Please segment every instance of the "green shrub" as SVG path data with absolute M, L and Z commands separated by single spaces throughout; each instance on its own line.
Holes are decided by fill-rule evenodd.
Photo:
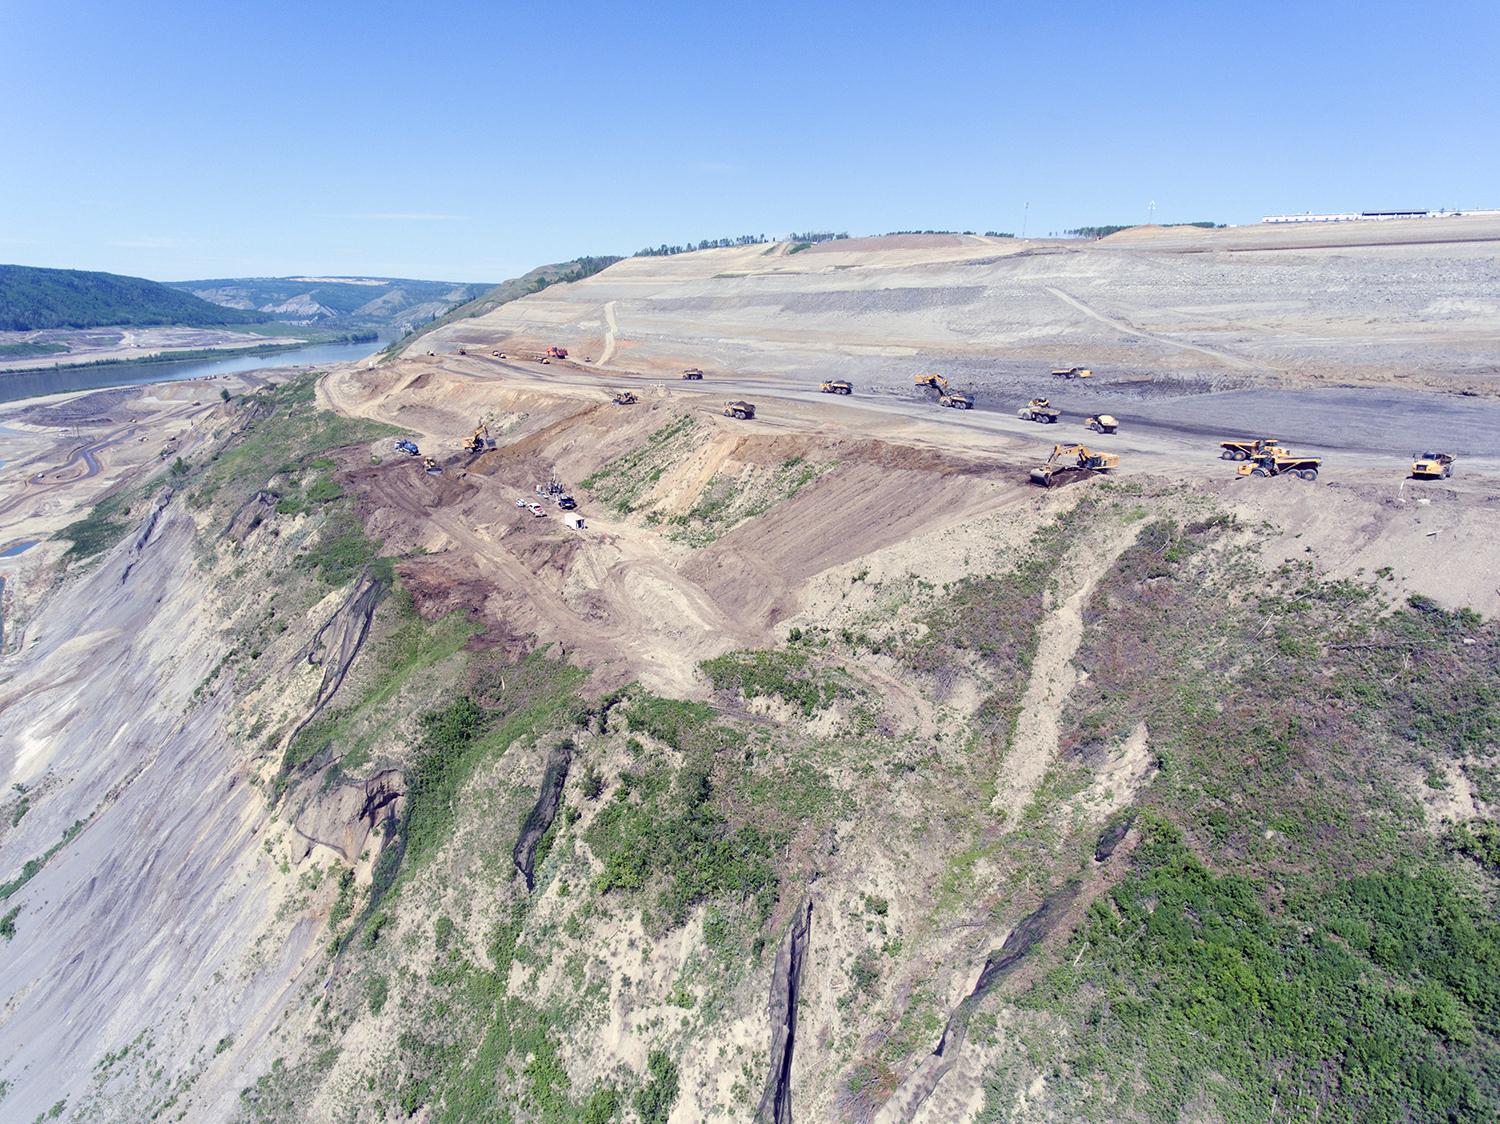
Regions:
M 716 690 L 737 690 L 747 699 L 759 697 L 777 697 L 797 707 L 806 717 L 828 708 L 837 699 L 853 696 L 850 687 L 833 673 L 813 666 L 808 655 L 800 651 L 776 650 L 732 652 L 703 662 L 699 666 L 707 675 Z
M 122 494 L 117 493 L 98 502 L 85 517 L 67 525 L 56 532 L 56 537 L 68 540 L 71 544 L 65 556 L 68 561 L 81 561 L 107 551 L 123 538 L 131 527 L 127 519 L 129 512 Z
M 1217 1101 L 1219 1115 L 1231 1118 L 1264 1117 L 1275 1103 L 1289 1117 L 1349 1120 L 1492 1119 L 1497 1107 L 1476 1084 L 1475 1074 L 1493 1070 L 1500 1057 L 1492 1040 L 1476 1045 L 1476 1026 L 1493 1026 L 1500 1013 L 1500 922 L 1439 869 L 1422 865 L 1373 872 L 1288 903 L 1292 917 L 1273 917 L 1262 902 L 1262 887 L 1240 875 L 1214 875 L 1188 850 L 1178 829 L 1154 815 L 1143 818 L 1131 874 L 1092 907 L 1075 943 L 1030 1003 L 1065 996 L 1084 1005 L 1085 1034 L 1111 1043 L 1107 1055 L 1087 1041 L 1079 1043 L 1079 1058 L 1113 1057 L 1114 1083 L 1143 1082 L 1146 1092 L 1137 1109 L 1150 1118 L 1179 1117 L 1205 1091 Z M 1077 1075 L 1098 1087 L 1104 1073 Z
M 712 707 L 702 703 L 648 696 L 643 696 L 633 701 L 624 712 L 632 728 L 641 730 L 671 747 L 681 750 L 688 748 L 708 729 L 712 727 L 716 714 Z
M 666 1124 L 679 1092 L 679 1076 L 676 1064 L 664 1051 L 652 1050 L 648 1057 L 648 1077 L 646 1083 L 635 1093 L 634 1105 L 643 1124 Z
M 615 796 L 598 814 L 587 835 L 588 844 L 605 868 L 596 881 L 599 892 L 640 892 L 655 882 L 658 886 L 657 903 L 671 924 L 680 924 L 693 904 L 716 897 L 756 901 L 764 915 L 774 901 L 777 879 L 771 860 L 774 849 L 771 838 L 750 824 L 732 830 L 712 804 L 713 790 L 706 761 L 683 766 L 673 781 L 665 767 L 644 774 L 624 773 Z
M 387 977 L 380 975 L 366 979 L 366 992 L 370 1013 L 374 1016 L 380 1015 L 387 1001 L 389 990 L 389 983 Z
M 1486 819 L 1476 819 L 1470 822 L 1451 825 L 1444 841 L 1450 850 L 1473 860 L 1493 873 L 1500 873 L 1500 822 Z

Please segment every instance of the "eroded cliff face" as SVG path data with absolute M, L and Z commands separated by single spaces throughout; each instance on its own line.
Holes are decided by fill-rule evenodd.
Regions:
M 0 844 L 6 867 L 34 873 L 7 898 L 15 929 L 0 970 L 0 990 L 6 997 L 0 1032 L 0 1069 L 9 1085 L 4 1112 L 27 1119 L 63 1100 L 79 1118 L 98 1105 L 98 1119 L 142 1116 L 197 1084 L 222 1084 L 280 1012 L 290 984 L 315 946 L 316 928 L 274 932 L 271 924 L 286 891 L 275 861 L 261 845 L 269 827 L 269 813 L 225 724 L 227 696 L 212 680 L 229 644 L 216 617 L 214 575 L 196 564 L 194 521 L 167 492 L 139 529 L 90 573 L 60 588 L 34 621 L 5 671 L 0 759 L 7 789 L 25 788 L 26 811 Z
M 57 1109 L 69 1119 L 225 1118 L 235 1110 L 246 1074 L 260 1071 L 268 1034 L 324 964 L 324 923 L 335 889 L 333 867 L 357 867 L 369 831 L 400 799 L 399 773 L 300 795 L 297 818 L 286 819 L 267 787 L 280 759 L 259 733 L 280 726 L 281 739 L 320 710 L 348 673 L 389 582 L 362 578 L 332 586 L 295 569 L 296 554 L 322 533 L 322 513 L 265 526 L 279 496 L 268 492 L 205 494 L 205 479 L 148 463 L 117 484 L 134 498 L 118 544 L 54 580 L 0 667 L 0 768 L 6 793 L 0 849 L 6 952 L 0 971 L 0 1111 L 19 1120 Z M 274 411 L 252 401 L 192 445 L 201 466 L 246 447 L 246 431 Z M 251 635 L 252 616 L 272 602 L 286 614 L 278 628 Z
M 119 545 L 63 579 L 4 668 L 2 765 L 11 772 L 0 848 L 11 937 L 0 978 L 0 1108 L 25 1120 L 58 1104 L 61 1119 L 552 1121 L 1158 1119 L 1337 1107 L 1325 1079 L 1386 1082 L 1377 1106 L 1481 1118 L 1496 1046 L 1485 1020 L 1500 998 L 1430 949 L 1463 946 L 1467 965 L 1500 956 L 1485 849 L 1495 829 L 1497 625 L 1396 585 L 1441 579 L 1397 558 L 1378 581 L 1265 552 L 1311 525 L 1294 505 L 1280 528 L 1236 514 L 1220 489 L 1140 476 L 1043 491 L 996 457 L 835 433 L 748 436 L 680 410 L 666 394 L 622 420 L 587 400 L 437 378 L 373 402 L 448 433 L 488 395 L 507 442 L 430 475 L 367 427 L 312 410 L 310 383 L 261 393 L 227 434 L 145 502 Z M 591 533 L 580 536 L 512 506 L 554 468 L 576 484 Z M 1343 488 L 1371 544 L 1407 535 L 1402 513 Z M 1381 1062 L 1337 1050 L 1353 1034 L 1382 1043 Z M 1288 1024 L 1285 996 L 1323 996 Z M 1424 999 L 1387 1010 L 1375 996 L 1410 992 Z M 1404 933 L 1399 950 L 1365 936 Z

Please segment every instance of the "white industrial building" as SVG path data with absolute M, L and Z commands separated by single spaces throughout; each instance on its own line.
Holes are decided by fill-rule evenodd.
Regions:
M 1265 216 L 1260 222 L 1272 224 L 1345 222 L 1354 221 L 1383 221 L 1401 219 L 1458 217 L 1468 215 L 1500 215 L 1500 210 L 1488 209 L 1470 210 L 1418 210 L 1315 214 L 1311 213 Z

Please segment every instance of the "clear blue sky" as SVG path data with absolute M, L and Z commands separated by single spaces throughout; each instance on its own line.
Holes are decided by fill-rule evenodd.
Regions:
M 1145 221 L 1152 200 L 1158 221 L 1250 221 L 1277 211 L 1500 205 L 1500 3 L 1267 3 L 677 4 L 468 3 L 0 0 L 0 145 L 0 261 L 108 270 L 163 279 L 315 272 L 497 281 L 547 261 L 723 235 L 814 228 L 866 233 L 914 227 L 1020 231 L 1027 202 L 1031 234 L 1086 224 Z

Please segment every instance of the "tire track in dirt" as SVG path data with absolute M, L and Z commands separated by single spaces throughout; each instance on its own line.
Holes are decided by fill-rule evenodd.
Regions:
M 1242 370 L 1258 369 L 1258 365 L 1248 360 L 1203 346 L 1185 343 L 1136 328 L 1123 321 L 1100 312 L 1078 299 L 1053 286 L 1044 286 L 1047 292 L 1091 318 L 1121 333 L 1138 337 L 1166 346 L 1200 354 L 1231 368 Z
M 693 690 L 697 660 L 755 640 L 757 636 L 731 619 L 703 588 L 620 535 L 579 543 L 586 557 L 573 567 L 575 574 L 595 573 L 585 590 L 599 600 L 575 600 L 577 593 L 556 590 L 505 544 L 472 529 L 459 512 L 434 505 L 419 490 L 427 477 L 393 473 L 372 476 L 371 498 L 441 532 L 492 581 L 507 603 L 506 615 L 527 629 L 539 626 L 545 640 L 560 640 L 570 650 L 581 650 L 600 666 L 624 656 L 628 662 L 649 670 L 656 684 L 678 690 Z

